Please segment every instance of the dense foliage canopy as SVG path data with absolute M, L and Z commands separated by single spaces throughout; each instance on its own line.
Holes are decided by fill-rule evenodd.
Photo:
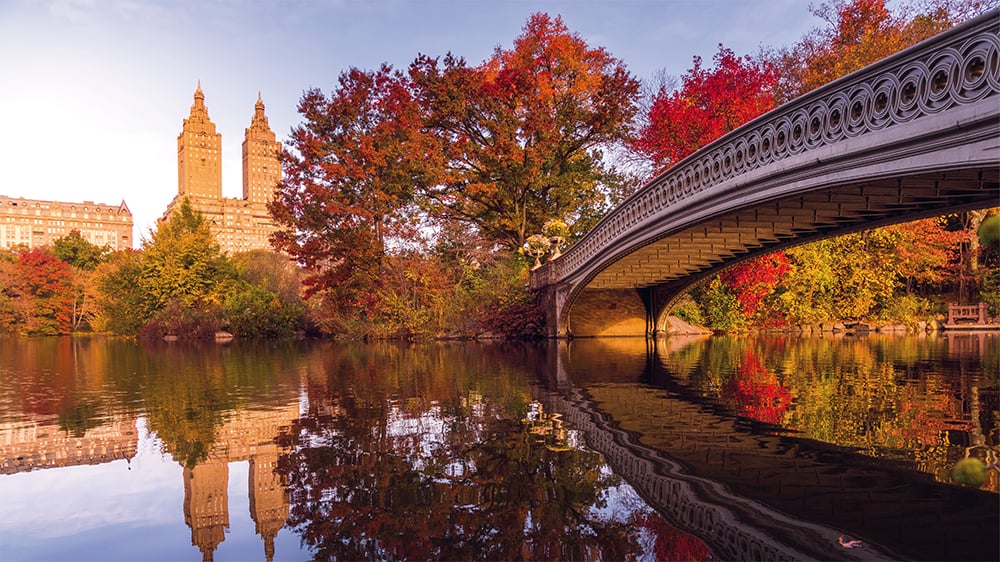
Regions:
M 302 116 L 283 152 L 284 177 L 269 208 L 280 230 L 271 240 L 278 251 L 225 256 L 202 217 L 186 203 L 137 250 L 115 252 L 91 244 L 75 231 L 46 249 L 0 251 L 0 331 L 42 334 L 94 329 L 132 335 L 208 335 L 225 328 L 242 337 L 283 337 L 316 327 L 328 333 L 368 337 L 414 337 L 480 334 L 535 336 L 543 332 L 543 315 L 525 288 L 530 260 L 519 252 L 532 239 L 540 254 L 575 240 L 637 185 L 782 102 L 889 55 L 984 10 L 979 0 L 925 0 L 921 3 L 887 4 L 886 0 L 832 0 L 813 9 L 826 22 L 790 47 L 741 56 L 720 44 L 710 67 L 697 55 L 686 75 L 643 87 L 623 62 L 569 30 L 561 18 L 539 13 L 530 16 L 510 48 L 497 47 L 489 58 L 473 66 L 457 55 L 417 56 L 404 72 L 385 64 L 374 70 L 348 68 L 332 91 L 306 90 L 298 107 Z M 996 209 L 918 221 L 817 242 L 741 263 L 692 291 L 677 313 L 720 330 L 842 319 L 911 320 L 942 311 L 945 301 L 984 299 L 1000 313 Z M 555 223 L 562 226 L 556 237 L 547 229 Z
M 573 219 L 590 207 L 601 204 L 602 192 L 597 188 L 603 172 L 602 149 L 627 139 L 635 112 L 639 82 L 631 76 L 624 64 L 603 49 L 589 46 L 577 35 L 570 32 L 561 19 L 538 13 L 531 16 L 510 51 L 497 48 L 492 57 L 477 67 L 469 67 L 463 59 L 448 55 L 441 61 L 424 56 L 418 57 L 409 70 L 426 116 L 426 125 L 440 140 L 446 156 L 438 183 L 425 186 L 424 193 L 431 214 L 472 225 L 483 238 L 509 248 L 518 248 L 549 219 Z

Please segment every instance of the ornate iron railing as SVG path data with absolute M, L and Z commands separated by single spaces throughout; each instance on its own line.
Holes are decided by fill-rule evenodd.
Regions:
M 536 289 L 558 282 L 607 248 L 626 232 L 669 207 L 691 198 L 712 186 L 796 156 L 849 139 L 880 132 L 896 125 L 935 115 L 957 106 L 969 105 L 1000 94 L 1000 10 L 987 14 L 902 51 L 894 55 L 797 98 L 743 126 L 694 153 L 648 183 L 605 217 L 582 239 L 559 257 L 532 272 L 531 286 Z

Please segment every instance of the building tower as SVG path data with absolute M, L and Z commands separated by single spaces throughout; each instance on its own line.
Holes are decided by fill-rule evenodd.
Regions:
M 222 198 L 221 147 L 221 134 L 216 132 L 215 124 L 211 121 L 204 100 L 204 96 L 199 81 L 194 96 L 194 102 L 191 108 L 189 117 L 183 120 L 183 128 L 177 139 L 178 153 L 178 194 L 183 196 L 214 198 Z
M 275 134 L 269 127 L 260 93 L 259 93 L 250 127 L 245 130 L 245 139 L 242 146 L 243 184 L 243 199 L 250 202 L 268 204 L 272 199 L 277 185 L 281 179 L 281 169 L 279 159 L 280 144 L 276 140 Z
M 250 126 L 246 131 L 243 147 L 243 198 L 222 197 L 221 135 L 210 120 L 199 81 L 189 117 L 183 120 L 183 127 L 178 139 L 178 193 L 168 205 L 158 223 L 168 222 L 185 201 L 203 216 L 223 252 L 231 254 L 261 249 L 271 250 L 270 237 L 277 229 L 268 209 L 281 177 L 279 156 L 280 144 L 269 127 L 260 92 Z

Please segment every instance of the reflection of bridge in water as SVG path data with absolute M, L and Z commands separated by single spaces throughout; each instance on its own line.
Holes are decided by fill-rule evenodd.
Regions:
M 648 367 L 640 358 L 630 363 L 625 354 L 605 353 L 573 354 L 572 344 L 559 343 L 557 374 L 550 408 L 586 434 L 589 445 L 606 456 L 610 465 L 668 519 L 707 542 L 722 559 L 760 560 L 845 559 L 997 560 L 999 519 L 996 495 L 934 482 L 930 475 L 915 472 L 892 462 L 861 456 L 808 440 L 750 433 L 735 419 L 661 389 L 639 384 Z M 573 358 L 588 364 L 590 372 L 607 373 L 601 380 L 583 380 L 572 375 Z M 844 549 L 839 543 L 840 536 L 864 541 L 861 549 Z

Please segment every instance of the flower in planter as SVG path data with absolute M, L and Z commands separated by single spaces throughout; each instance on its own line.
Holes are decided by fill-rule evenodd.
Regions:
M 569 235 L 569 229 L 566 223 L 559 219 L 551 219 L 544 224 L 543 229 L 544 234 L 548 239 L 553 250 L 550 260 L 557 258 L 561 255 L 560 247 Z
M 528 237 L 523 247 L 524 253 L 536 259 L 532 269 L 534 269 L 541 266 L 540 258 L 549 250 L 551 244 L 548 237 L 538 234 L 536 234 Z

